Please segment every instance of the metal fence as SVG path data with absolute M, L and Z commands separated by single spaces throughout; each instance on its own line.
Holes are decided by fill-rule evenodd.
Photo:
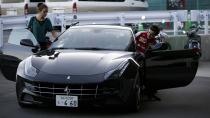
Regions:
M 204 22 L 204 34 L 208 34 L 209 26 L 208 24 L 210 19 L 210 10 L 192 10 L 189 12 L 186 10 L 174 10 L 172 11 L 142 11 L 120 12 L 103 12 L 93 13 L 85 12 L 87 13 L 67 14 L 55 14 L 57 13 L 52 14 L 48 14 L 48 16 L 52 22 L 53 26 L 61 26 L 61 32 L 63 32 L 66 28 L 66 26 L 70 25 L 72 22 L 79 21 L 81 25 L 88 24 L 116 24 L 120 25 L 131 24 L 148 23 L 160 22 L 173 22 L 173 35 L 177 35 L 180 27 L 181 23 L 190 21 L 195 22 Z M 4 45 L 3 44 L 3 30 L 18 28 L 26 28 L 30 19 L 30 18 L 35 15 L 28 15 L 24 16 L 2 16 L 0 19 L 0 46 Z

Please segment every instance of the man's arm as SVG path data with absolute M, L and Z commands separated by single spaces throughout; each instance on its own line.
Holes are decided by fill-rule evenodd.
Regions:
M 57 39 L 57 34 L 55 30 L 54 30 L 51 22 L 50 19 L 46 19 L 48 20 L 48 31 L 51 32 L 51 33 L 53 37 L 53 41 L 56 37 Z
M 56 38 L 57 38 L 57 34 L 56 31 L 52 30 L 51 33 L 54 39 L 53 40 Z

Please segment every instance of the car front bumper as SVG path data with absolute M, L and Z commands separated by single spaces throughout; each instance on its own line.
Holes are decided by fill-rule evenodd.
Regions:
M 95 105 L 114 104 L 121 104 L 127 100 L 132 90 L 132 87 L 129 87 L 128 81 L 123 87 L 122 85 L 122 81 L 114 80 L 107 82 L 102 83 L 80 84 L 61 84 L 41 82 L 33 82 L 23 78 L 19 76 L 17 76 L 16 87 L 17 96 L 19 100 L 17 100 L 21 103 L 25 104 L 29 104 L 45 106 L 56 106 L 56 95 L 73 96 L 78 96 L 78 106 L 87 106 L 85 105 L 91 106 Z M 69 92 L 66 92 L 65 89 L 69 89 Z

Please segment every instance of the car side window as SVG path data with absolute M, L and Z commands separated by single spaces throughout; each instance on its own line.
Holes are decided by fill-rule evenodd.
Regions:
M 30 39 L 33 43 L 35 45 L 39 44 L 38 43 L 34 36 L 31 32 L 32 31 L 30 31 L 26 29 L 13 29 L 10 34 L 9 36 L 8 43 L 16 45 L 20 45 L 20 41 L 23 39 Z

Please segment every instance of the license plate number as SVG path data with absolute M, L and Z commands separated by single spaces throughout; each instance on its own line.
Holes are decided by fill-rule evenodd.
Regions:
M 60 95 L 56 95 L 56 106 L 69 107 L 78 107 L 78 96 L 72 96 Z

